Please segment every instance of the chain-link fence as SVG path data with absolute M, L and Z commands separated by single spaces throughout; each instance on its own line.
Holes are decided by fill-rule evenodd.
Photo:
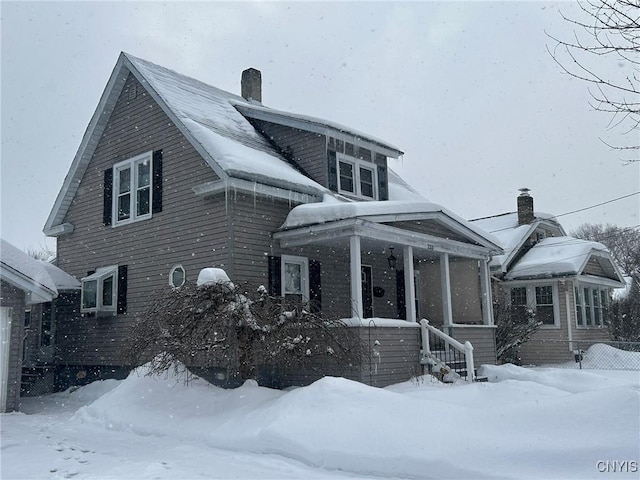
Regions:
M 640 371 L 640 342 L 604 341 L 595 341 L 575 340 L 571 341 L 557 340 L 536 340 L 532 339 L 522 345 L 519 351 L 520 360 L 522 365 L 550 366 L 564 368 L 615 370 L 635 370 Z

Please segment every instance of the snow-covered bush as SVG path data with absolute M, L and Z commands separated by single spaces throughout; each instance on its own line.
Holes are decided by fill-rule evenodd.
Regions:
M 136 366 L 149 362 L 149 374 L 166 373 L 177 361 L 188 366 L 222 369 L 228 378 L 256 379 L 258 369 L 267 366 L 281 374 L 292 368 L 322 373 L 323 369 L 344 365 L 358 365 L 361 361 L 364 350 L 357 332 L 336 319 L 332 320 L 311 312 L 304 304 L 282 306 L 280 298 L 270 297 L 264 287 L 242 288 L 229 281 L 210 281 L 196 285 L 187 283 L 179 289 L 167 289 L 157 293 L 153 299 L 146 314 L 134 325 L 127 351 L 127 356 L 131 365 Z
M 512 363 L 518 365 L 520 361 L 518 350 L 520 346 L 530 339 L 530 338 L 538 329 L 542 322 L 536 320 L 535 313 L 532 309 L 519 307 L 513 307 L 503 302 L 496 302 L 494 305 L 494 319 L 497 327 L 496 332 L 496 352 L 497 358 L 500 363 Z

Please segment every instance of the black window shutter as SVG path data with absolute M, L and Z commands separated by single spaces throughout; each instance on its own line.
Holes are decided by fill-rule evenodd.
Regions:
M 328 151 L 328 188 L 333 191 L 338 191 L 338 181 L 336 155 L 336 151 Z
M 103 224 L 106 226 L 110 226 L 112 223 L 112 211 L 113 189 L 113 168 L 110 168 L 104 171 L 103 196 Z
M 117 283 L 117 313 L 122 314 L 126 313 L 127 309 L 127 265 L 118 266 Z
M 153 151 L 153 160 L 152 164 L 153 172 L 152 189 L 153 187 L 152 208 L 152 213 L 157 213 L 162 211 L 162 190 L 163 186 L 162 171 L 162 150 Z
M 397 311 L 398 319 L 406 319 L 406 308 L 405 289 L 405 285 L 404 270 L 397 270 L 396 273 L 397 299 Z
M 389 200 L 388 188 L 387 167 L 382 165 L 377 165 L 378 181 L 378 200 Z
M 321 309 L 321 262 L 316 260 L 310 260 L 309 265 L 309 281 L 310 307 L 312 313 L 319 313 Z
M 281 296 L 281 257 L 277 256 L 268 256 L 268 291 L 269 295 L 273 297 L 277 297 Z

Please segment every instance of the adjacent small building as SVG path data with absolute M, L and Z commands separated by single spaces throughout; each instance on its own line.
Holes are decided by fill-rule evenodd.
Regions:
M 576 349 L 585 349 L 593 343 L 610 340 L 606 324 L 606 312 L 614 289 L 626 286 L 622 274 L 608 249 L 600 243 L 569 237 L 554 216 L 534 211 L 533 198 L 527 189 L 522 189 L 517 199 L 517 211 L 473 220 L 472 224 L 484 229 L 499 239 L 504 253 L 493 257 L 490 264 L 496 298 L 513 306 L 535 310 L 537 320 L 542 323 L 541 327 L 520 350 L 522 364 L 549 364 L 573 360 Z
M 30 391 L 32 386 L 31 381 L 37 379 L 43 392 L 53 390 L 54 337 L 55 316 L 61 313 L 60 309 L 63 303 L 69 303 L 68 297 L 79 291 L 80 283 L 74 278 L 50 263 L 35 259 L 1 239 L 0 248 L 0 412 L 18 410 L 20 396 Z M 23 379 L 23 370 L 25 366 L 31 366 L 32 374 Z M 49 383 L 43 386 L 41 382 Z

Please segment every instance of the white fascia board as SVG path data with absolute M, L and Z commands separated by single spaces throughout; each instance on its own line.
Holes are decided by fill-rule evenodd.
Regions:
M 54 291 L 5 264 L 0 265 L 0 277 L 4 280 L 18 288 L 34 296 L 30 303 L 37 303 L 48 302 L 57 297 L 58 292 Z
M 576 278 L 580 284 L 587 284 L 597 286 L 604 286 L 612 288 L 622 288 L 626 286 L 626 283 L 623 281 L 618 281 L 608 278 L 590 275 L 581 275 Z
M 128 75 L 128 71 L 123 68 L 126 57 L 121 54 L 105 88 L 96 109 L 93 114 L 74 158 L 43 229 L 45 233 L 57 227 L 62 223 L 70 205 L 79 187 L 80 183 L 108 121 Z
M 308 117 L 270 110 L 266 107 L 261 107 L 251 106 L 235 102 L 234 106 L 240 113 L 247 117 L 289 127 L 320 134 L 327 136 L 334 136 L 380 152 L 389 157 L 397 158 L 404 153 L 396 147 L 370 138 L 364 134 L 356 132 L 351 129 L 326 122 Z M 341 136 L 348 136 L 348 139 Z
M 603 260 L 610 265 L 611 269 L 613 273 L 617 278 L 617 280 L 613 279 L 609 279 L 615 282 L 619 282 L 623 286 L 625 285 L 624 276 L 619 268 L 617 264 L 613 259 L 610 253 L 605 251 L 592 249 L 589 255 L 585 255 L 585 259 L 582 264 L 578 270 L 578 274 L 582 274 L 586 266 L 591 259 L 592 258 L 597 257 Z M 591 277 L 598 278 L 606 278 L 602 277 L 593 276 Z M 605 270 L 604 266 L 602 270 Z M 584 275 L 586 276 L 592 276 L 590 275 Z
M 47 236 L 56 237 L 71 233 L 74 231 L 74 225 L 70 223 L 63 223 L 48 229 L 43 230 L 43 233 Z
M 320 197 L 315 195 L 286 189 L 257 182 L 231 177 L 229 177 L 224 180 L 209 182 L 191 188 L 197 196 L 210 197 L 231 190 L 235 190 L 255 194 L 259 194 L 286 200 L 297 203 L 314 203 L 319 201 Z
M 518 243 L 513 249 L 502 264 L 502 271 L 506 273 L 511 266 L 511 264 L 520 251 L 524 245 L 526 239 L 528 239 L 538 226 L 541 220 L 535 220 L 530 226 L 525 235 L 522 236 Z
M 486 260 L 490 254 L 490 250 L 484 247 L 441 238 L 430 235 L 405 230 L 387 225 L 382 225 L 361 219 L 347 219 L 329 223 L 313 225 L 274 233 L 273 238 L 279 240 L 283 248 L 302 246 L 329 240 L 344 238 L 355 235 L 378 240 L 382 242 L 410 246 L 414 247 L 417 251 L 424 250 L 440 253 L 449 253 L 453 255 L 482 260 Z

